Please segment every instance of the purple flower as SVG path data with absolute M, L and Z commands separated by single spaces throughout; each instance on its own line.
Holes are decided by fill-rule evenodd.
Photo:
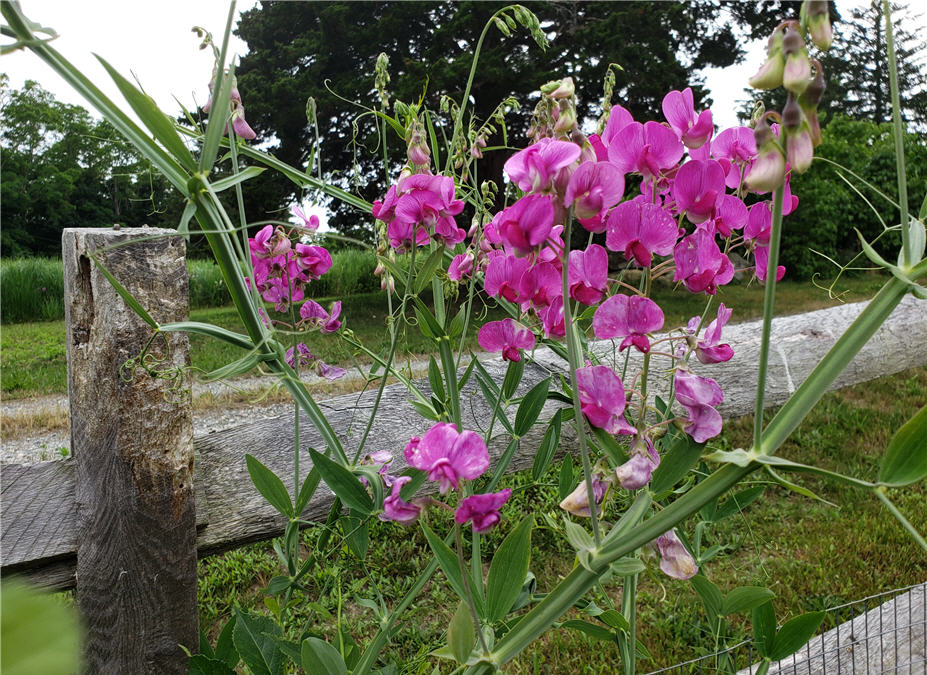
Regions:
M 291 247 L 291 242 L 282 228 L 275 228 L 271 225 L 267 225 L 258 232 L 254 237 L 249 239 L 249 247 L 253 258 L 260 260 L 287 254 Z
M 713 233 L 701 228 L 678 243 L 673 253 L 676 266 L 674 281 L 682 281 L 689 291 L 694 293 L 705 292 L 712 295 L 716 293 L 718 286 L 726 284 L 733 278 L 734 269 L 729 257 L 720 251 Z
M 555 297 L 549 306 L 537 310 L 538 315 L 541 320 L 545 336 L 549 338 L 551 337 L 560 338 L 565 336 L 565 322 L 563 308 L 563 296 L 560 295 Z
M 455 513 L 455 522 L 462 525 L 471 520 L 473 532 L 480 533 L 491 529 L 501 520 L 500 508 L 506 503 L 512 492 L 510 488 L 506 488 L 498 492 L 473 495 L 462 500 Z
M 690 149 L 699 148 L 707 142 L 713 133 L 712 113 L 708 109 L 697 115 L 694 109 L 694 101 L 692 89 L 687 87 L 684 91 L 671 91 L 667 93 L 662 102 L 662 109 L 665 117 L 684 145 Z
M 448 279 L 455 281 L 460 281 L 465 278 L 471 278 L 473 271 L 474 256 L 472 252 L 468 251 L 465 253 L 456 255 L 452 260 L 448 268 L 447 275 Z
M 704 442 L 718 435 L 722 428 L 722 417 L 713 406 L 720 404 L 724 399 L 723 393 L 717 382 L 710 378 L 704 378 L 694 374 L 680 367 L 675 373 L 674 382 L 674 394 L 676 399 L 687 411 L 689 416 L 684 430 L 697 442 Z
M 712 216 L 715 210 L 720 204 L 724 195 L 725 183 L 725 173 L 720 164 L 713 160 L 692 160 L 680 166 L 673 183 L 672 191 L 676 201 L 676 207 L 679 212 L 685 212 L 689 221 L 695 224 L 703 222 Z
M 554 207 L 550 196 L 539 194 L 529 194 L 495 215 L 492 222 L 499 239 L 517 255 L 524 256 L 536 250 L 548 239 L 554 225 Z
M 615 472 L 618 481 L 622 488 L 630 490 L 635 490 L 645 486 L 650 481 L 653 471 L 659 466 L 660 457 L 653 444 L 649 440 L 638 437 L 632 445 L 631 455 L 628 461 L 618 467 Z
M 730 318 L 733 310 L 726 308 L 722 302 L 719 307 L 717 317 L 709 323 L 703 335 L 703 340 L 698 341 L 695 352 L 699 361 L 706 364 L 725 362 L 731 359 L 733 355 L 733 350 L 729 344 L 720 344 L 722 330 Z M 693 317 L 688 324 L 689 330 L 694 333 L 698 326 L 699 317 Z
M 532 332 L 511 318 L 507 318 L 503 320 L 488 322 L 481 327 L 478 333 L 478 342 L 484 350 L 492 352 L 502 352 L 503 360 L 518 362 L 521 358 L 520 350 L 534 348 L 536 340 Z
M 489 467 L 489 457 L 487 448 L 482 438 L 473 431 L 458 432 L 456 425 L 449 423 L 437 423 L 429 429 L 422 438 L 413 437 L 405 449 L 404 454 L 409 465 L 420 470 L 428 472 L 428 479 L 440 483 L 440 491 L 443 495 L 452 487 L 457 490 L 460 478 L 471 480 L 481 475 Z
M 645 181 L 676 165 L 684 154 L 684 147 L 677 137 L 674 131 L 656 122 L 649 121 L 645 124 L 633 122 L 624 127 L 616 134 L 608 147 L 609 161 L 617 166 L 622 173 L 638 172 L 644 176 Z
M 656 539 L 656 544 L 661 557 L 660 568 L 664 573 L 673 578 L 684 580 L 691 578 L 699 571 L 694 559 L 679 540 L 672 529 Z
M 293 205 L 292 210 L 291 208 L 292 213 L 303 221 L 303 228 L 315 231 L 319 228 L 320 222 L 318 215 L 312 214 L 307 218 L 301 209 L 298 205 Z
M 332 259 L 330 254 L 324 247 L 301 244 L 295 244 L 296 262 L 298 266 L 308 276 L 310 280 L 319 278 L 331 268 L 332 264 Z
M 609 250 L 623 252 L 628 260 L 633 260 L 642 267 L 649 267 L 652 262 L 652 255 L 670 255 L 678 237 L 678 228 L 672 216 L 663 209 L 647 200 L 642 195 L 631 200 L 623 202 L 614 208 L 608 216 L 606 235 L 606 245 Z
M 591 229 L 582 221 L 599 220 L 603 213 L 620 201 L 624 193 L 624 176 L 615 166 L 606 162 L 583 162 L 571 176 L 563 201 L 567 206 L 573 205 L 577 219 L 588 229 Z M 590 231 L 603 231 L 600 229 L 593 229 Z
M 421 512 L 421 507 L 416 504 L 407 502 L 402 499 L 400 495 L 400 491 L 405 484 L 411 481 L 411 477 L 407 476 L 401 476 L 392 481 L 391 494 L 384 499 L 383 506 L 384 511 L 378 517 L 384 521 L 392 521 L 404 524 L 408 524 L 413 522 L 417 519 Z
M 309 299 L 304 303 L 300 309 L 300 315 L 302 319 L 306 321 L 309 326 L 319 328 L 322 333 L 329 333 L 337 331 L 341 327 L 341 322 L 337 319 L 340 314 L 341 308 L 341 301 L 337 301 L 332 305 L 330 313 L 313 300 Z
M 560 508 L 575 516 L 586 517 L 591 517 L 591 510 L 588 495 L 587 485 L 585 480 L 581 480 L 578 485 L 560 504 Z M 593 490 L 596 506 L 601 504 L 610 485 L 608 481 L 603 480 L 603 476 L 597 472 L 592 475 Z
M 591 425 L 603 429 L 611 434 L 634 434 L 638 431 L 624 419 L 623 414 L 626 406 L 625 391 L 620 377 L 606 365 L 579 367 L 576 373 L 582 411 Z
M 772 215 L 767 202 L 759 202 L 750 207 L 747 223 L 744 229 L 744 238 L 754 244 L 755 268 L 757 279 L 762 282 L 766 281 L 768 269 L 768 256 L 772 222 Z M 784 277 L 785 269 L 782 265 L 777 266 L 776 278 L 777 282 Z
M 532 264 L 528 258 L 520 258 L 499 252 L 498 254 L 492 257 L 486 269 L 484 280 L 484 288 L 487 294 L 492 297 L 502 297 L 511 302 L 515 302 L 519 297 L 519 289 L 521 278 Z
M 659 306 L 649 298 L 619 294 L 609 297 L 596 311 L 593 317 L 593 330 L 596 336 L 601 339 L 625 338 L 620 345 L 619 352 L 632 344 L 643 353 L 649 352 L 650 344 L 646 334 L 660 330 L 664 323 L 664 315 Z
M 591 244 L 585 251 L 577 250 L 571 251 L 569 257 L 569 267 L 568 271 L 570 296 L 581 303 L 591 306 L 600 302 L 605 292 L 608 281 L 608 261 L 607 254 L 604 248 L 597 244 Z
M 546 138 L 542 138 L 536 143 L 518 152 L 506 161 L 504 167 L 506 174 L 525 193 L 552 191 L 558 182 L 560 171 L 570 166 L 580 157 L 581 151 L 580 147 L 574 143 Z

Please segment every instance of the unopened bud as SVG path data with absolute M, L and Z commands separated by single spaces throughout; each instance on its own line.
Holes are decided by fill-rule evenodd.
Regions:
M 785 88 L 796 94 L 801 94 L 809 84 L 811 77 L 811 64 L 801 35 L 793 27 L 788 27 L 783 41 L 783 47 L 786 58 L 782 83 Z
M 778 189 L 783 185 L 786 169 L 786 158 L 778 141 L 764 116 L 754 131 L 758 154 L 746 178 L 746 184 L 750 189 L 761 193 Z
M 561 80 L 558 87 L 550 93 L 550 96 L 555 99 L 565 99 L 573 97 L 575 93 L 575 86 L 571 77 L 566 77 Z
M 783 31 L 778 27 L 769 39 L 767 46 L 767 59 L 760 69 L 749 81 L 750 86 L 757 89 L 769 90 L 774 89 L 782 85 L 785 62 L 785 57 L 783 51 Z
M 833 33 L 829 18 L 829 3 L 825 0 L 805 0 L 801 10 L 802 20 L 810 35 L 812 41 L 820 50 L 828 51 L 833 41 Z

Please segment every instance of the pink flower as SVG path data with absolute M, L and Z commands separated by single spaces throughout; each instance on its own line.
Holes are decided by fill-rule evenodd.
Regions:
M 662 110 L 669 124 L 687 148 L 699 148 L 707 142 L 713 133 L 712 114 L 710 110 L 706 110 L 696 116 L 694 108 L 694 100 L 691 88 L 687 88 L 681 92 L 675 91 L 668 92 L 662 102 Z
M 405 484 L 411 481 L 411 477 L 407 476 L 400 476 L 393 481 L 391 488 L 391 494 L 385 498 L 383 504 L 384 512 L 378 516 L 381 520 L 398 522 L 402 524 L 408 524 L 413 522 L 417 519 L 421 512 L 421 507 L 415 504 L 404 501 L 400 495 L 400 491 Z
M 768 269 L 768 256 L 772 222 L 772 215 L 767 202 L 759 202 L 750 207 L 747 224 L 744 229 L 744 240 L 752 241 L 755 247 L 754 252 L 756 265 L 755 269 L 757 278 L 761 282 L 766 280 Z M 783 279 L 785 272 L 784 266 L 777 266 L 776 276 L 777 281 Z
M 341 301 L 337 301 L 332 305 L 330 313 L 313 300 L 309 299 L 304 303 L 300 309 L 300 317 L 311 327 L 318 327 L 322 333 L 329 333 L 337 331 L 341 327 L 341 322 L 337 320 L 341 310 Z
M 549 306 L 536 310 L 541 321 L 545 337 L 561 338 L 565 336 L 565 322 L 563 310 L 563 296 L 561 295 L 555 297 Z
M 634 434 L 638 431 L 625 420 L 623 415 L 626 405 L 625 394 L 621 378 L 608 367 L 601 365 L 578 368 L 576 372 L 582 411 L 591 425 L 603 429 L 611 434 Z
M 616 135 L 627 126 L 634 122 L 633 118 L 630 112 L 619 104 L 611 108 L 606 126 L 601 136 L 601 142 L 606 149 L 613 143 Z
M 727 159 L 731 164 L 726 176 L 726 184 L 728 188 L 736 189 L 740 186 L 742 169 L 749 166 L 757 156 L 757 148 L 752 128 L 740 126 L 723 130 L 712 140 L 711 147 L 712 156 L 717 160 Z
M 530 260 L 526 258 L 520 258 L 500 253 L 490 260 L 485 273 L 484 288 L 487 294 L 492 297 L 502 297 L 511 302 L 515 302 L 519 297 L 519 287 L 522 276 L 531 266 Z
M 608 264 L 607 253 L 601 245 L 591 244 L 585 251 L 575 250 L 569 253 L 569 294 L 576 300 L 586 305 L 594 305 L 601 301 L 606 289 L 608 281 Z
M 591 517 L 591 512 L 586 481 L 582 479 L 575 489 L 559 504 L 560 508 L 575 516 L 586 517 Z M 610 485 L 609 481 L 604 481 L 602 475 L 597 472 L 592 474 L 592 483 L 595 502 L 598 506 L 601 504 Z
M 683 155 L 684 147 L 677 137 L 673 130 L 655 122 L 650 121 L 645 124 L 633 122 L 624 127 L 615 136 L 608 147 L 609 161 L 617 166 L 622 173 L 636 172 L 642 174 L 646 181 L 677 164 Z
M 724 400 L 723 392 L 717 382 L 710 378 L 704 378 L 681 368 L 676 371 L 674 379 L 674 393 L 676 400 L 687 410 L 689 417 L 684 430 L 697 442 L 704 442 L 716 436 L 721 432 L 722 424 L 721 415 L 713 408 Z
M 653 471 L 659 466 L 660 457 L 652 443 L 648 440 L 637 437 L 632 445 L 631 456 L 627 461 L 616 469 L 615 473 L 621 487 L 628 490 L 635 490 L 645 486 L 650 481 Z
M 757 278 L 760 282 L 765 282 L 768 276 L 769 246 L 758 246 L 754 249 L 755 263 L 755 271 Z M 780 281 L 784 278 L 785 270 L 784 266 L 778 264 L 776 272 L 776 281 Z
M 323 247 L 300 244 L 296 244 L 294 248 L 296 253 L 296 262 L 299 268 L 308 276 L 310 280 L 319 278 L 331 268 L 332 264 L 332 258 L 328 251 Z
M 465 253 L 456 255 L 452 260 L 448 268 L 447 275 L 448 279 L 455 281 L 460 281 L 465 278 L 470 278 L 473 273 L 474 254 L 470 251 Z
M 664 323 L 664 314 L 658 305 L 649 298 L 619 294 L 609 297 L 596 311 L 593 317 L 593 330 L 596 336 L 601 339 L 625 338 L 620 345 L 619 352 L 632 344 L 643 353 L 649 352 L 650 344 L 646 334 L 660 330 Z
M 298 205 L 294 205 L 291 210 L 293 214 L 302 220 L 304 228 L 314 231 L 318 229 L 320 222 L 319 217 L 313 213 L 307 218 L 301 209 Z
M 674 180 L 672 190 L 676 203 L 677 210 L 685 213 L 690 222 L 698 224 L 711 217 L 723 198 L 725 186 L 725 175 L 719 163 L 713 160 L 691 160 L 680 167 Z
M 624 193 L 624 176 L 615 166 L 606 162 L 585 162 L 578 167 L 571 177 L 564 198 L 564 203 L 568 206 L 573 205 L 576 216 L 584 226 L 592 231 L 601 231 L 605 229 L 591 229 L 583 220 L 600 220 L 603 213 L 620 201 Z
M 703 335 L 703 340 L 698 341 L 695 352 L 699 361 L 706 364 L 725 362 L 731 359 L 733 355 L 733 350 L 729 344 L 720 344 L 722 330 L 730 318 L 733 310 L 726 308 L 722 302 L 718 309 L 717 317 L 709 323 Z M 688 328 L 693 332 L 697 329 L 700 317 L 693 317 L 688 324 Z
M 705 292 L 712 295 L 716 293 L 718 286 L 726 284 L 733 278 L 734 268 L 727 255 L 722 253 L 715 240 L 714 234 L 703 229 L 697 229 L 693 234 L 685 238 L 676 245 L 673 256 L 676 266 L 674 281 L 681 281 L 692 293 Z
M 550 196 L 539 194 L 529 194 L 495 215 L 492 224 L 499 239 L 517 255 L 526 255 L 534 251 L 544 243 L 551 233 L 554 221 L 554 207 Z
M 464 204 L 462 200 L 456 200 L 454 181 L 450 176 L 423 174 L 414 174 L 401 180 L 400 194 L 395 209 L 395 218 L 408 225 L 416 224 L 424 227 L 447 246 L 452 246 L 465 238 L 465 231 L 457 227 L 454 218 L 462 211 Z
M 562 282 L 561 271 L 554 263 L 541 261 L 527 269 L 520 278 L 518 289 L 518 294 L 524 310 L 531 306 L 538 310 L 550 306 L 556 298 L 562 297 Z
M 733 229 L 740 229 L 744 227 L 747 221 L 748 211 L 743 201 L 733 195 L 725 194 L 721 201 L 720 207 L 716 212 L 715 217 L 712 223 L 716 231 L 724 237 L 730 237 Z
M 660 553 L 661 559 L 660 568 L 664 573 L 673 578 L 684 580 L 691 578 L 698 572 L 698 568 L 693 558 L 676 536 L 672 530 L 657 538 L 656 545 Z
M 254 237 L 249 239 L 249 247 L 253 258 L 260 260 L 287 254 L 291 247 L 291 242 L 282 228 L 275 228 L 271 225 L 266 225 Z
M 642 195 L 629 201 L 623 202 L 613 209 L 608 217 L 606 233 L 606 245 L 608 249 L 623 252 L 628 260 L 633 260 L 642 267 L 649 267 L 652 262 L 652 255 L 670 255 L 678 237 L 678 229 L 672 216 L 663 209 L 647 200 Z
M 413 436 L 404 452 L 408 464 L 414 468 L 428 472 L 428 479 L 440 483 L 440 491 L 443 495 L 452 487 L 457 490 L 460 478 L 471 480 L 483 474 L 489 465 L 489 457 L 487 448 L 482 438 L 473 431 L 458 432 L 456 425 L 449 423 L 437 423 L 429 429 L 421 439 Z
M 455 513 L 455 522 L 462 525 L 471 520 L 473 532 L 478 533 L 490 530 L 500 521 L 501 517 L 499 510 L 506 502 L 511 494 L 511 488 L 506 488 L 498 492 L 473 495 L 462 500 Z
M 546 138 L 542 138 L 536 143 L 518 152 L 506 161 L 504 167 L 506 174 L 525 193 L 547 192 L 555 189 L 559 178 L 558 173 L 575 162 L 580 157 L 581 149 L 574 143 Z
M 503 360 L 518 361 L 522 358 L 519 350 L 533 349 L 536 341 L 533 333 L 513 319 L 507 318 L 503 320 L 488 322 L 481 327 L 478 333 L 478 342 L 483 349 L 490 352 L 502 352 Z
M 345 369 L 327 364 L 322 361 L 316 356 L 312 354 L 304 343 L 299 343 L 294 351 L 293 347 L 286 351 L 285 360 L 291 367 L 296 368 L 297 364 L 303 366 L 308 366 L 321 377 L 331 380 L 341 379 L 347 372 Z

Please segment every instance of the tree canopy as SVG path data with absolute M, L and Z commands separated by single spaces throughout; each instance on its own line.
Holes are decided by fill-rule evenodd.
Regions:
M 477 41 L 488 19 L 505 4 L 498 2 L 370 2 L 286 3 L 266 2 L 242 15 L 237 33 L 250 47 L 237 72 L 250 123 L 262 138 L 276 140 L 275 154 L 286 162 L 303 167 L 309 158 L 315 133 L 306 122 L 306 99 L 315 98 L 322 143 L 322 166 L 327 175 L 371 201 L 386 191 L 385 177 L 376 169 L 378 137 L 371 115 L 354 122 L 361 109 L 351 105 L 351 100 L 375 108 L 374 69 L 380 51 L 389 56 L 392 98 L 411 103 L 422 98 L 429 109 L 438 111 L 442 94 L 459 99 L 466 83 Z M 525 3 L 538 17 L 551 45 L 544 54 L 525 31 L 516 30 L 508 37 L 491 27 L 483 44 L 472 92 L 473 115 L 484 121 L 505 98 L 514 96 L 522 107 L 507 116 L 509 145 L 522 144 L 534 101 L 532 94 L 543 82 L 571 75 L 575 80 L 582 119 L 598 115 L 603 80 L 610 63 L 618 64 L 614 99 L 637 116 L 658 115 L 665 92 L 692 85 L 698 105 L 710 103 L 707 92 L 694 73 L 704 67 L 730 65 L 742 57 L 741 41 L 768 33 L 781 17 L 784 3 L 599 3 L 575 2 Z M 263 193 L 265 204 L 283 205 L 298 197 L 292 186 L 276 177 L 263 178 L 250 188 Z M 356 237 L 368 234 L 370 219 L 334 204 L 333 226 Z M 506 153 L 488 153 L 479 168 L 479 176 L 500 182 Z M 393 157 L 400 157 L 400 139 L 392 137 Z M 248 213 L 250 221 L 268 217 L 266 213 Z M 503 145 L 502 136 L 488 140 L 490 145 Z

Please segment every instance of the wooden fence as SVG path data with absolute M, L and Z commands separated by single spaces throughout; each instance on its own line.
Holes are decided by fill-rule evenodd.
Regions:
M 292 417 L 280 417 L 194 437 L 188 380 L 180 392 L 171 380 L 129 373 L 123 365 L 141 351 L 153 332 L 128 308 L 89 257 L 92 251 L 160 323 L 183 319 L 187 312 L 187 285 L 183 239 L 168 231 L 143 228 L 126 231 L 69 229 L 63 235 L 72 459 L 28 465 L 3 464 L 0 479 L 2 494 L 2 576 L 17 574 L 50 589 L 75 589 L 87 632 L 86 665 L 91 672 L 186 672 L 185 657 L 177 645 L 197 646 L 196 559 L 281 534 L 286 523 L 253 488 L 243 456 L 250 452 L 280 475 L 288 475 L 293 459 Z M 775 320 L 766 404 L 781 405 L 862 309 L 858 303 Z M 846 386 L 927 363 L 927 311 L 908 296 L 833 386 Z M 725 391 L 725 402 L 718 408 L 726 418 L 752 412 L 760 338 L 758 321 L 728 326 L 724 337 L 736 350 L 731 362 L 693 369 L 715 378 Z M 430 424 L 416 414 L 402 385 L 387 386 L 366 450 L 389 450 L 402 466 L 402 450 L 411 435 L 423 433 Z M 319 402 L 351 457 L 373 404 L 374 391 Z M 552 373 L 565 373 L 563 360 L 540 348 L 525 369 L 522 392 Z M 189 366 L 188 342 L 182 334 L 154 343 L 155 352 L 163 356 L 162 370 Z M 472 383 L 462 391 L 465 427 L 480 430 L 492 412 Z M 543 426 L 524 438 L 510 471 L 531 466 Z M 326 516 L 334 497 L 323 484 L 301 517 L 310 521 Z M 303 417 L 300 450 L 303 466 L 310 466 L 308 447 L 325 447 L 308 420 Z M 484 363 L 499 382 L 505 370 L 499 358 Z M 611 358 L 612 342 L 592 345 L 604 358 Z M 574 440 L 565 424 L 562 451 L 571 451 Z M 540 419 L 549 419 L 558 405 L 549 402 Z M 505 447 L 490 441 L 490 453 L 496 458 Z

